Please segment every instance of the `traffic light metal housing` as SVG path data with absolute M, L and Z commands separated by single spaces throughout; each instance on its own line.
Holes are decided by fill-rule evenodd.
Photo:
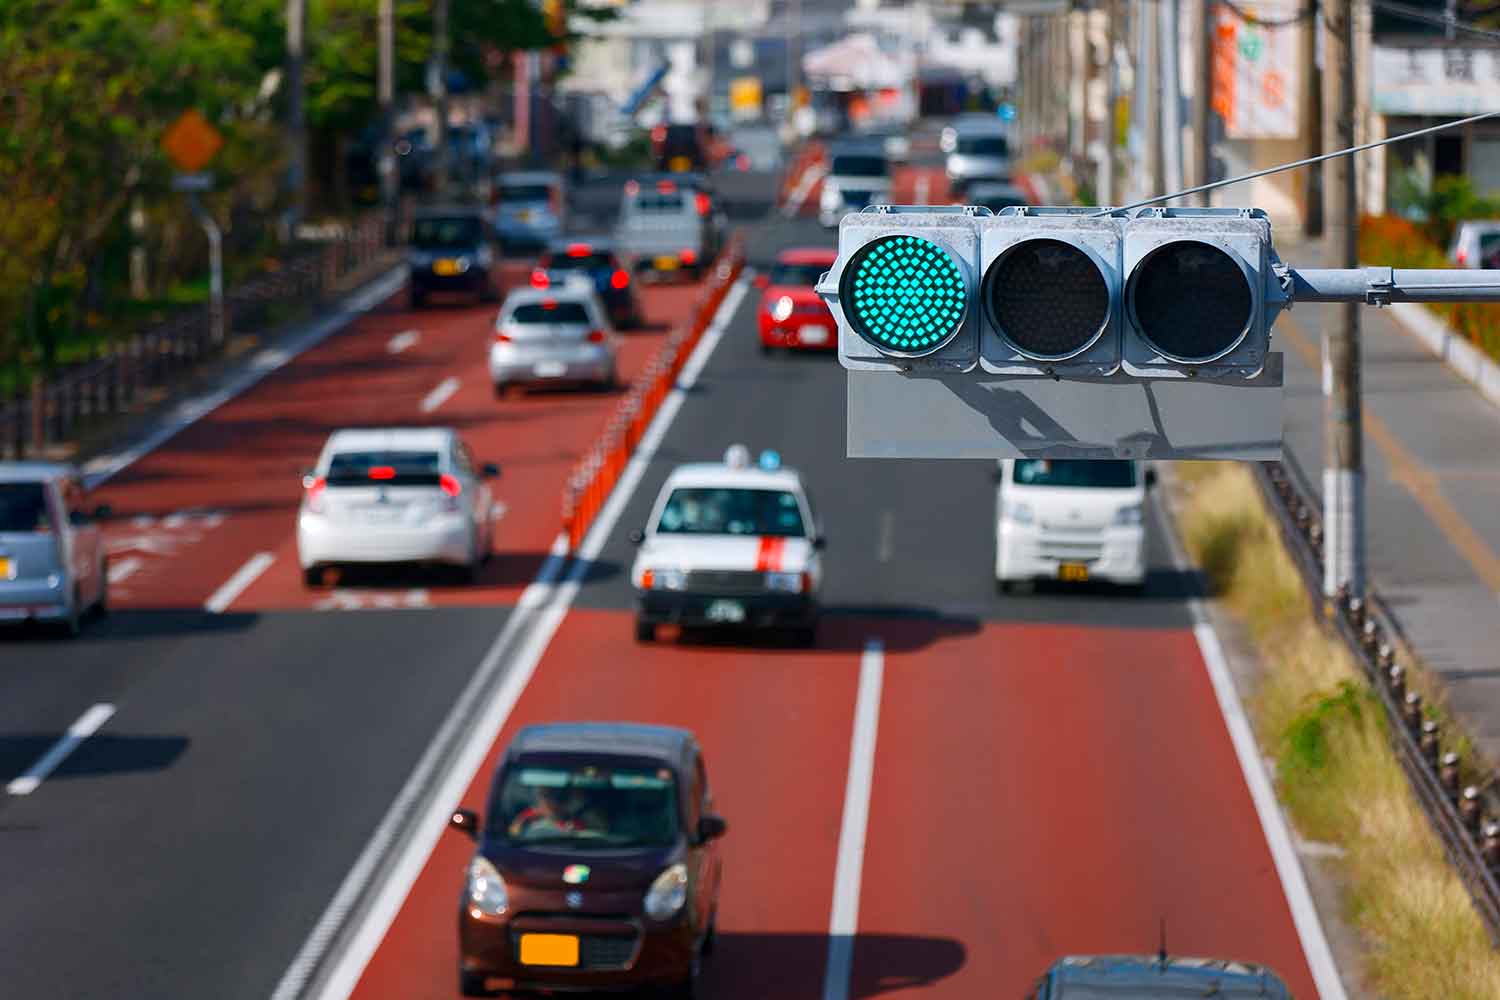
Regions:
M 1127 374 L 1142 379 L 1200 378 L 1211 382 L 1253 379 L 1265 368 L 1274 318 L 1289 304 L 1286 272 L 1273 250 L 1269 218 L 1259 209 L 1149 208 L 1138 211 L 1125 222 L 1122 262 L 1122 367 Z
M 980 365 L 987 374 L 1088 378 L 1108 377 L 1121 366 L 1122 286 L 1120 267 L 1125 220 L 1118 215 L 1100 216 L 1095 208 L 1004 208 L 995 218 L 980 218 Z
M 974 301 L 978 288 L 979 216 L 989 216 L 988 209 L 872 206 L 844 217 L 839 228 L 839 257 L 831 270 L 823 275 L 815 290 L 831 309 L 837 323 L 839 360 L 846 369 L 858 371 L 965 373 L 977 369 L 979 358 L 979 320 Z

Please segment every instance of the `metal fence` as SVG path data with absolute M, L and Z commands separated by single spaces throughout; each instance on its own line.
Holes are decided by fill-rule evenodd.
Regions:
M 106 347 L 100 357 L 61 372 L 46 380 L 39 376 L 8 401 L 0 401 L 0 459 L 43 455 L 57 446 L 75 440 L 81 431 L 101 419 L 133 411 L 150 402 L 157 390 L 168 387 L 195 371 L 201 363 L 222 353 L 233 334 L 262 330 L 277 321 L 277 312 L 285 307 L 321 301 L 337 293 L 344 278 L 366 267 L 385 253 L 381 215 L 376 211 L 341 229 L 333 239 L 291 255 L 276 271 L 261 274 L 226 291 L 222 333 L 214 328 L 207 305 L 185 310 L 158 325 Z

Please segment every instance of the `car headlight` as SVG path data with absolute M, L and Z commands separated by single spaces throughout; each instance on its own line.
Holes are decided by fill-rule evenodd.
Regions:
M 1141 525 L 1143 518 L 1143 509 L 1141 504 L 1134 504 L 1118 509 L 1113 519 L 1113 525 L 1118 526 L 1128 526 Z
M 776 592 L 795 593 L 801 593 L 803 589 L 803 574 L 791 572 L 767 572 L 764 578 L 764 583 L 767 590 Z
M 663 870 L 653 883 L 644 898 L 644 911 L 651 919 L 660 921 L 669 919 L 682 909 L 686 901 L 688 880 L 685 864 L 676 863 Z
M 790 296 L 781 296 L 771 305 L 770 316 L 777 322 L 784 322 L 792 315 L 794 308 L 794 302 Z
M 1005 502 L 1004 511 L 1004 516 L 1013 523 L 1021 525 L 1026 525 L 1034 522 L 1034 513 L 1030 505 L 1024 502 L 1014 500 Z
M 458 273 L 466 273 L 470 268 L 472 263 L 469 257 L 459 257 L 454 260 L 454 267 Z
M 467 874 L 466 897 L 470 907 L 490 916 L 498 916 L 506 911 L 508 904 L 508 896 L 503 880 L 491 862 L 480 855 L 476 855 L 468 867 Z
M 686 573 L 679 569 L 646 569 L 643 574 L 642 580 L 644 589 L 665 590 L 674 590 L 679 591 L 685 588 Z
M 821 205 L 824 209 L 831 210 L 838 208 L 841 203 L 841 193 L 838 186 L 825 182 L 822 188 L 820 199 Z

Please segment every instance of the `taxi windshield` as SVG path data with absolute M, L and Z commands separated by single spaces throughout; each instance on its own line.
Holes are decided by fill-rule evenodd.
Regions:
M 671 769 L 656 766 L 585 759 L 529 762 L 524 758 L 509 769 L 500 786 L 498 809 L 491 809 L 490 834 L 517 846 L 566 843 L 602 847 L 656 847 L 672 845 L 679 833 L 676 782 Z
M 800 508 L 796 496 L 790 492 L 771 489 L 729 488 L 678 488 L 671 493 L 656 529 L 662 534 L 716 534 L 801 537 L 806 534 Z
M 1134 486 L 1136 481 L 1134 462 L 1127 460 L 1017 460 L 1014 469 L 1014 482 L 1020 485 L 1058 487 L 1127 488 Z

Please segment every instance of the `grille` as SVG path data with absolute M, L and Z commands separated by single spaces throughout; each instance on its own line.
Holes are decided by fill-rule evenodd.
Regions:
M 1038 552 L 1041 557 L 1069 561 L 1096 561 L 1102 557 L 1103 546 L 1099 543 L 1044 540 L 1039 543 Z
M 692 593 L 725 595 L 740 594 L 756 594 L 765 592 L 764 574 L 757 571 L 711 571 L 701 570 L 688 572 L 686 579 L 686 590 Z
M 580 940 L 580 967 L 595 970 L 618 969 L 627 967 L 633 958 L 636 946 L 636 936 L 583 935 Z

